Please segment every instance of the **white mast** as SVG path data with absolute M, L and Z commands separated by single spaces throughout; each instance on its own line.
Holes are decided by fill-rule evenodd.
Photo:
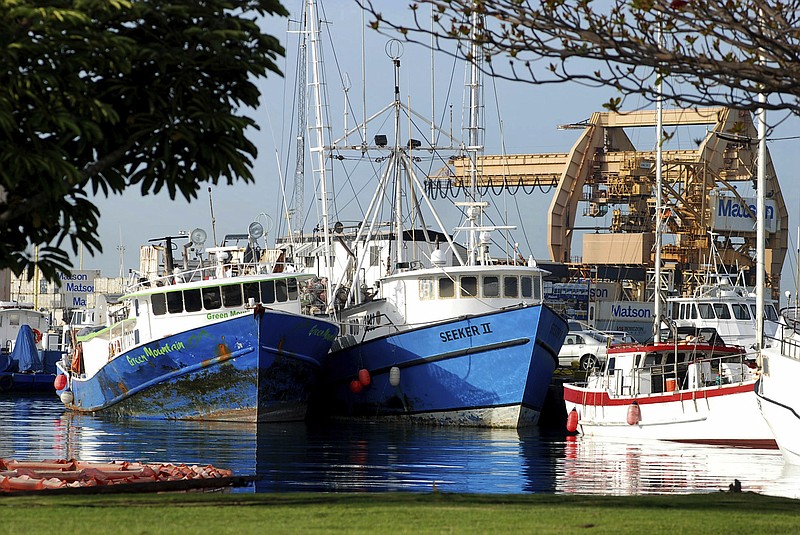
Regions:
M 325 150 L 325 134 L 327 127 L 325 123 L 325 102 L 322 87 L 321 60 L 319 38 L 320 29 L 316 11 L 316 0 L 306 0 L 305 4 L 306 8 L 311 60 L 310 65 L 312 76 L 309 84 L 312 96 L 315 121 L 314 125 L 310 127 L 314 135 L 314 144 L 311 148 L 313 171 L 320 188 L 322 219 L 324 242 L 323 248 L 324 252 L 323 267 L 329 282 L 326 286 L 328 309 L 332 308 L 332 298 L 333 268 L 330 257 L 331 251 L 328 212 L 327 172 Z
M 765 205 L 766 171 L 766 109 L 762 107 L 756 111 L 757 119 L 758 145 L 757 186 L 756 221 L 757 250 L 756 261 L 756 350 L 763 348 L 764 334 L 764 310 L 765 288 Z M 767 102 L 765 93 L 759 93 L 759 101 L 762 105 Z
M 662 234 L 662 166 L 662 140 L 663 116 L 662 75 L 659 71 L 657 75 L 657 95 L 656 99 L 657 109 L 656 126 L 657 130 L 656 164 L 655 207 L 655 238 L 654 279 L 654 313 L 656 320 L 654 327 L 654 341 L 659 343 L 662 317 L 661 282 L 661 264 Z M 659 47 L 661 43 L 661 30 L 659 26 L 658 37 Z
M 394 205 L 395 219 L 395 256 L 396 260 L 395 269 L 403 260 L 403 246 L 404 248 L 403 233 L 402 203 L 403 197 L 402 192 L 401 170 L 399 154 L 400 148 L 400 116 L 401 106 L 399 86 L 400 80 L 400 66 L 401 48 L 397 47 L 396 51 L 390 50 L 390 54 L 394 68 L 394 123 L 395 137 L 392 158 L 394 161 L 394 173 L 395 201 Z M 411 150 L 411 142 L 409 138 L 409 150 Z
M 471 200 L 467 207 L 470 223 L 469 238 L 468 265 L 475 265 L 477 254 L 477 231 L 476 226 L 481 226 L 483 218 L 482 209 L 484 205 L 478 202 L 477 181 L 477 160 L 478 154 L 482 149 L 480 131 L 480 123 L 481 85 L 479 63 L 482 57 L 482 49 L 477 40 L 478 16 L 478 10 L 473 10 L 471 15 L 470 52 L 469 107 L 469 131 L 467 151 L 470 161 L 470 192 Z
M 757 99 L 761 105 L 756 112 L 758 123 L 757 127 L 758 135 L 758 159 L 757 172 L 756 233 L 757 239 L 756 252 L 756 351 L 760 352 L 764 345 L 764 316 L 765 284 L 765 210 L 766 188 L 766 111 L 765 106 L 767 98 L 766 93 L 760 92 Z M 759 23 L 761 32 L 765 31 L 763 13 L 759 9 Z M 764 60 L 763 50 L 759 52 L 759 62 L 763 64 Z

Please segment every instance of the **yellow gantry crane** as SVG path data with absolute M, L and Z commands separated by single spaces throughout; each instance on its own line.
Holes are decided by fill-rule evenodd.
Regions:
M 669 109 L 662 112 L 663 127 L 706 125 L 706 134 L 695 150 L 662 150 L 662 215 L 655 216 L 655 151 L 637 151 L 624 129 L 656 126 L 656 111 L 596 112 L 584 123 L 568 126 L 584 130 L 568 153 L 528 154 L 499 156 L 487 155 L 478 157 L 478 186 L 495 190 L 506 188 L 556 187 L 547 218 L 548 244 L 552 260 L 572 264 L 579 272 L 582 266 L 604 264 L 652 266 L 656 220 L 662 220 L 664 234 L 669 237 L 661 248 L 664 268 L 681 271 L 681 293 L 689 293 L 714 260 L 731 268 L 755 271 L 754 199 L 740 195 L 737 186 L 745 182 L 755 184 L 757 160 L 757 132 L 750 113 L 726 108 Z M 788 235 L 788 215 L 771 158 L 767 150 L 767 236 L 766 259 L 767 283 L 776 298 L 780 287 L 780 274 L 787 251 Z M 446 180 L 448 187 L 462 188 L 469 183 L 469 159 L 456 157 L 448 167 L 429 179 L 434 188 Z M 581 204 L 584 216 L 604 219 L 605 228 L 583 234 L 582 259 L 574 263 L 573 242 Z

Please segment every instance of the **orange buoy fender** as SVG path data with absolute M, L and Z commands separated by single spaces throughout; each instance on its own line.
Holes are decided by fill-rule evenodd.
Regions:
M 351 381 L 350 385 L 350 389 L 352 393 L 360 393 L 363 389 L 363 387 L 360 381 L 356 379 L 355 379 Z
M 365 369 L 360 369 L 358 373 L 358 380 L 363 387 L 369 386 L 371 382 L 371 378 L 369 370 Z
M 569 414 L 567 419 L 566 426 L 568 432 L 573 433 L 577 431 L 578 424 L 579 418 L 578 413 L 574 407 Z
M 64 374 L 61 374 L 57 375 L 54 381 L 54 386 L 57 391 L 60 391 L 65 389 L 68 383 L 67 378 Z
M 640 408 L 637 402 L 633 401 L 631 405 L 628 407 L 627 416 L 627 421 L 628 425 L 634 425 L 638 424 L 641 420 L 641 413 Z

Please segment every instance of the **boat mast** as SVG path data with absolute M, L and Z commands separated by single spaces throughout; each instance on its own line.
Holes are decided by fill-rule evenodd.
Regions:
M 660 342 L 660 329 L 662 318 L 661 279 L 662 222 L 662 153 L 663 149 L 662 145 L 663 137 L 662 133 L 663 123 L 662 73 L 658 72 L 657 77 L 656 89 L 657 93 L 656 99 L 657 111 L 656 126 L 657 130 L 656 165 L 655 176 L 656 180 L 655 191 L 655 246 L 654 271 L 654 314 L 655 318 L 654 331 L 654 342 Z M 658 35 L 659 47 L 661 44 L 661 29 L 659 26 Z
M 477 231 L 475 227 L 482 224 L 482 205 L 477 202 L 478 197 L 477 186 L 477 160 L 478 154 L 482 149 L 480 135 L 480 109 L 481 87 L 479 64 L 482 58 L 482 48 L 478 43 L 477 37 L 478 25 L 478 10 L 473 10 L 471 17 L 470 48 L 469 113 L 470 123 L 467 150 L 470 162 L 470 193 L 472 205 L 467 208 L 470 221 L 468 265 L 475 265 L 477 254 Z
M 757 179 L 756 183 L 757 191 L 756 214 L 756 330 L 756 350 L 759 354 L 764 345 L 765 258 L 765 216 L 766 182 L 766 107 L 767 96 L 762 90 L 757 97 L 760 105 L 756 112 L 758 123 L 757 127 L 758 133 L 758 152 Z M 764 15 L 761 9 L 759 9 L 759 24 L 761 32 L 765 30 Z M 763 50 L 759 50 L 759 62 L 763 64 L 765 60 Z
M 756 255 L 756 350 L 763 348 L 764 336 L 765 265 L 765 202 L 766 180 L 766 109 L 762 106 L 756 112 L 758 124 L 757 126 L 759 143 L 758 144 L 757 187 L 756 222 L 757 249 Z M 758 100 L 762 105 L 767 102 L 765 93 L 760 93 Z
M 307 56 L 307 27 L 306 10 L 302 10 L 300 26 L 300 41 L 298 55 L 297 80 L 297 116 L 298 120 L 296 144 L 296 159 L 294 181 L 294 207 L 289 212 L 289 233 L 291 238 L 294 230 L 302 230 L 302 222 L 304 207 L 305 161 L 305 135 L 307 127 L 307 113 L 306 109 L 307 89 L 307 71 L 308 67 Z
M 399 85 L 400 75 L 400 62 L 401 52 L 399 46 L 396 49 L 390 46 L 389 50 L 394 69 L 394 98 L 393 102 L 394 112 L 394 128 L 395 134 L 394 147 L 392 153 L 392 159 L 394 164 L 393 171 L 395 194 L 394 210 L 395 214 L 395 269 L 403 262 L 403 250 L 402 191 L 400 157 L 400 132 L 401 106 Z M 409 138 L 409 151 L 413 147 Z
M 311 148 L 313 171 L 320 188 L 323 234 L 324 238 L 323 245 L 324 256 L 323 268 L 328 280 L 326 288 L 328 310 L 332 309 L 332 295 L 333 269 L 330 256 L 331 249 L 328 210 L 327 173 L 325 151 L 325 132 L 327 128 L 325 124 L 325 108 L 326 104 L 323 99 L 322 82 L 322 70 L 319 39 L 320 30 L 316 10 L 316 0 L 305 0 L 306 13 L 311 60 L 310 64 L 312 76 L 309 84 L 312 96 L 315 121 L 311 129 L 314 134 L 314 144 Z

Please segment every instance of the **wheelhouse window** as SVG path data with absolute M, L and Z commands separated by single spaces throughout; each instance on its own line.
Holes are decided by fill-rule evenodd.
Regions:
M 461 288 L 461 297 L 477 297 L 477 277 L 473 276 L 465 276 L 460 278 Z
M 196 312 L 202 310 L 202 299 L 200 289 L 188 289 L 183 291 L 183 299 L 186 312 Z
M 275 303 L 275 286 L 274 281 L 263 281 L 260 283 L 261 295 L 261 302 L 265 304 Z
M 765 315 L 767 320 L 778 322 L 779 320 L 778 314 L 774 306 L 770 304 L 771 305 L 765 305 Z
M 495 276 L 483 276 L 483 297 L 499 297 L 500 293 L 499 278 Z
M 698 306 L 700 318 L 705 319 L 715 319 L 715 314 L 712 305 L 708 303 L 699 303 Z
M 764 319 L 772 321 L 778 321 L 778 317 L 773 305 L 769 305 L 765 304 L 764 309 Z M 751 303 L 750 307 L 753 318 L 757 316 L 756 311 L 756 305 Z
M 241 284 L 236 284 L 234 285 L 228 285 L 222 286 L 222 299 L 224 307 L 237 307 L 242 306 L 243 302 L 242 293 L 242 288 Z
M 290 278 L 286 280 L 288 291 L 288 296 L 290 300 L 294 301 L 298 299 L 298 286 L 297 279 L 293 278 Z
M 533 290 L 532 277 L 528 276 L 521 276 L 521 292 L 523 298 L 529 298 L 533 297 Z
M 518 287 L 518 278 L 515 276 L 507 276 L 503 278 L 503 293 L 505 297 L 515 298 L 519 296 Z
M 208 287 L 202 288 L 203 308 L 206 310 L 213 310 L 221 308 L 222 304 L 220 289 L 217 285 L 214 287 Z
M 451 298 L 455 297 L 455 287 L 454 282 L 451 278 L 447 277 L 442 277 L 438 279 L 439 298 Z
M 183 292 L 179 290 L 176 292 L 167 292 L 167 311 L 171 314 L 180 314 L 183 310 Z
M 750 320 L 750 315 L 748 311 L 747 306 L 742 304 L 732 304 L 732 307 L 734 318 L 738 320 Z
M 244 298 L 245 302 L 249 302 L 249 299 L 253 299 L 257 303 L 261 301 L 259 288 L 259 284 L 255 282 L 251 282 L 249 283 L 245 283 L 241 286 L 243 286 Z
M 731 313 L 726 303 L 714 303 L 714 308 L 717 318 L 722 319 L 731 319 Z
M 288 289 L 287 284 L 285 280 L 276 280 L 275 283 L 275 297 L 278 302 L 284 302 L 288 300 Z
M 166 295 L 162 293 L 152 294 L 150 299 L 152 311 L 154 315 L 162 315 L 166 314 L 167 309 L 166 300 Z
M 533 281 L 534 299 L 538 300 L 542 300 L 542 286 L 541 282 L 542 280 L 540 276 L 532 276 Z

